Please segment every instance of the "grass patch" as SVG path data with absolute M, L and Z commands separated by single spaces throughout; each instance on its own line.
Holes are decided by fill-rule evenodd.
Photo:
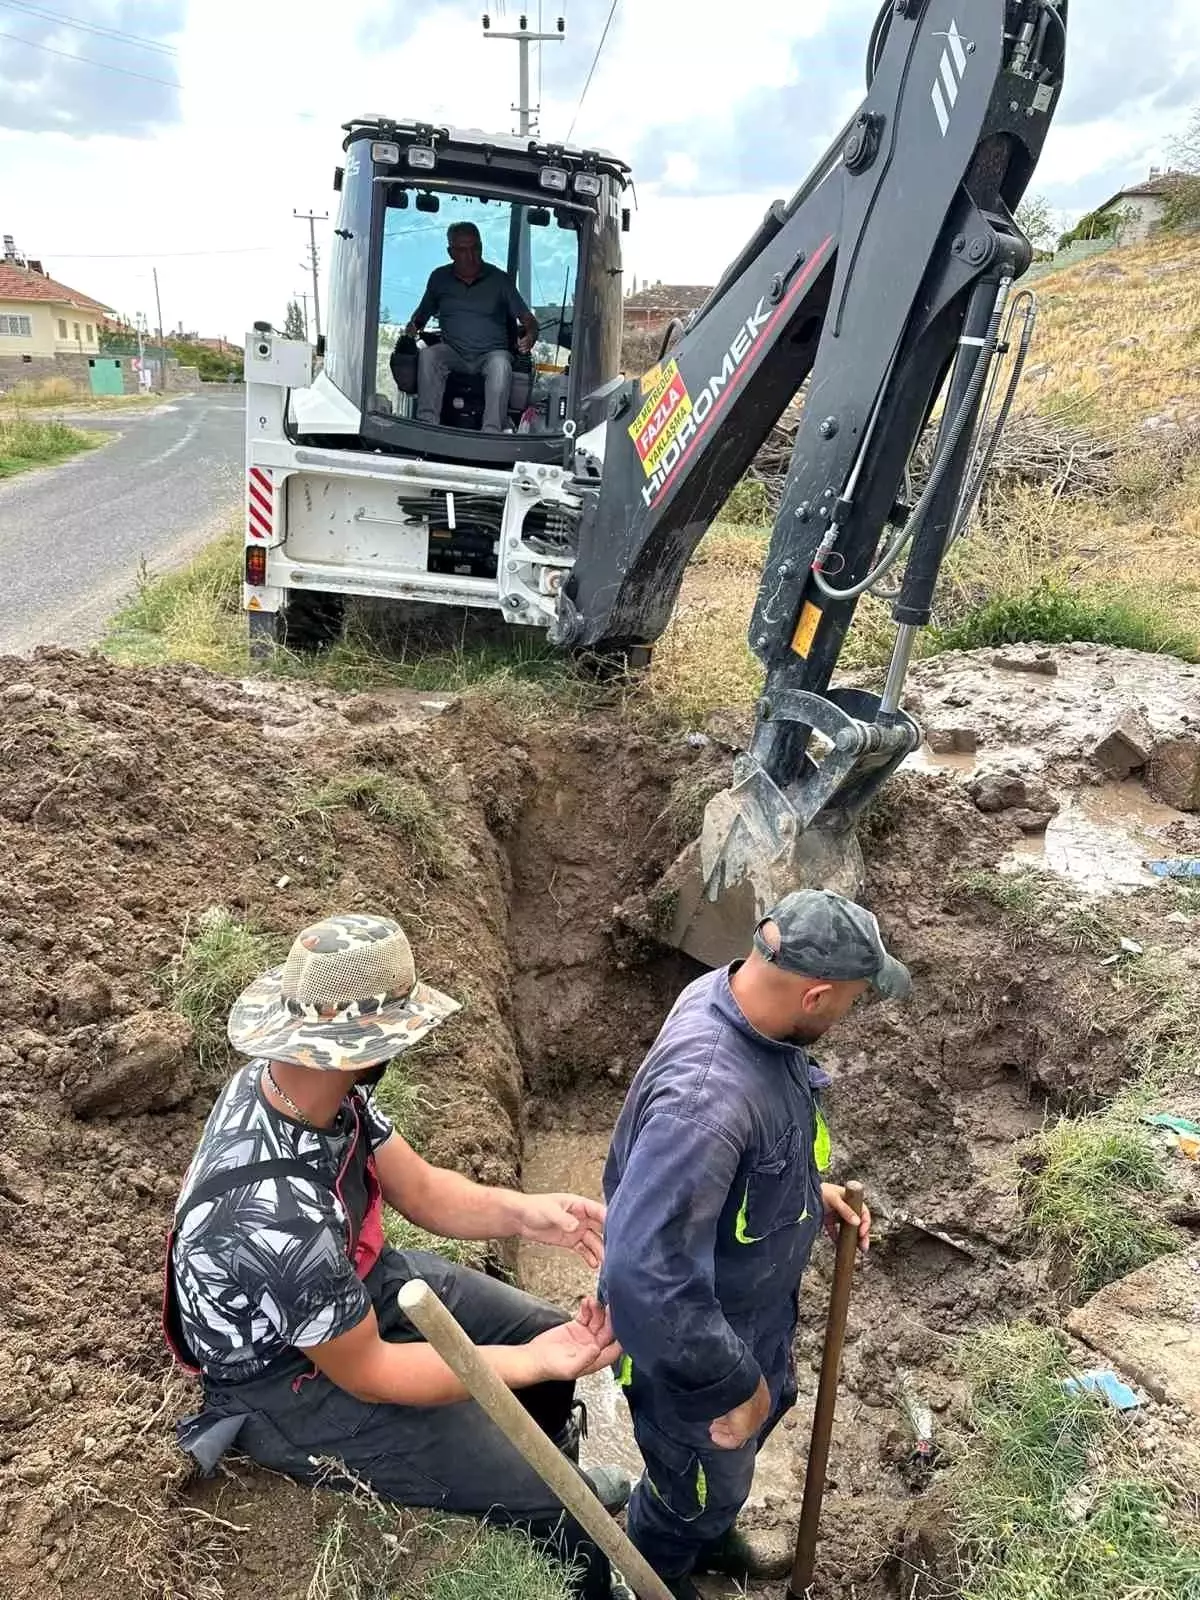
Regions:
M 930 640 L 933 650 L 969 650 L 1016 643 L 1055 644 L 1082 641 L 1158 654 L 1171 654 L 1189 662 L 1200 661 L 1200 630 L 1184 625 L 1168 608 L 1146 596 L 1074 592 L 1045 577 L 1033 589 L 988 601 L 955 625 L 934 630 Z
M 1120 1418 L 1099 1397 L 1065 1392 L 1060 1385 L 1071 1370 L 1064 1348 L 1053 1331 L 1017 1323 L 979 1335 L 965 1347 L 965 1365 L 973 1390 L 974 1439 L 955 1482 L 956 1532 L 963 1568 L 958 1591 L 965 1600 L 1200 1600 L 1200 1548 L 1168 1486 L 1139 1464 Z
M 951 885 L 952 894 L 984 902 L 1002 914 L 1013 947 L 1029 944 L 1045 926 L 1047 890 L 1052 887 L 1043 874 L 1031 868 L 1009 873 L 986 870 L 969 871 L 958 876 Z
M 133 596 L 112 618 L 105 638 L 105 653 L 122 664 L 143 667 L 183 661 L 235 676 L 245 675 L 249 669 L 245 618 L 241 611 L 241 536 L 232 532 L 211 543 L 183 568 L 164 574 L 152 574 L 143 563 Z
M 568 1600 L 569 1571 L 533 1546 L 528 1539 L 515 1532 L 483 1527 L 477 1530 L 465 1545 L 456 1548 L 445 1561 L 424 1572 L 416 1583 L 401 1586 L 392 1600 Z
M 453 851 L 443 816 L 427 790 L 412 781 L 384 772 L 362 769 L 335 775 L 301 801 L 296 814 L 297 818 L 312 814 L 323 816 L 342 808 L 353 809 L 396 830 L 407 843 L 418 863 L 434 878 L 446 877 L 453 863 Z
M 409 1078 L 403 1063 L 403 1057 L 393 1058 L 380 1082 L 374 1087 L 373 1100 L 392 1123 L 397 1133 L 416 1148 L 420 1145 L 426 1114 L 426 1106 L 420 1087 Z
M 222 907 L 211 907 L 200 918 L 195 932 L 186 940 L 180 954 L 158 980 L 174 1008 L 191 1023 L 195 1031 L 197 1049 L 202 1063 L 228 1061 L 230 1052 L 226 1040 L 226 1021 L 232 1002 L 251 980 L 283 958 L 284 951 L 278 938 L 257 931 Z
M 374 1102 L 391 1121 L 397 1133 L 416 1149 L 420 1149 L 430 1108 L 420 1086 L 408 1076 L 404 1056 L 393 1059 L 373 1093 Z M 431 1234 L 390 1207 L 384 1207 L 384 1231 L 388 1244 L 397 1249 L 431 1251 L 454 1263 L 482 1270 L 487 1265 L 490 1244 L 485 1240 L 462 1240 Z
M 0 478 L 5 478 L 38 466 L 56 464 L 82 452 L 98 447 L 104 442 L 103 438 L 68 426 L 57 420 L 34 420 L 17 416 L 10 419 L 0 419 Z
M 402 1251 L 423 1251 L 432 1252 L 455 1264 L 483 1270 L 489 1258 L 489 1242 L 485 1240 L 465 1240 L 434 1235 L 387 1206 L 384 1213 L 384 1233 L 389 1246 Z
M 233 528 L 178 571 L 156 574 L 143 566 L 134 593 L 110 621 L 104 643 L 105 654 L 122 664 L 145 666 L 190 662 L 233 677 L 262 676 L 320 685 L 351 693 L 392 687 L 432 693 L 496 695 L 530 715 L 582 708 L 596 696 L 592 684 L 536 630 L 509 628 L 499 634 L 492 618 L 450 610 L 432 621 L 409 621 L 377 602 L 351 602 L 342 636 L 327 649 L 313 655 L 277 649 L 267 664 L 250 662 L 246 618 L 241 609 L 242 534 Z
M 1021 1180 L 1029 1225 L 1060 1259 L 1070 1263 L 1074 1287 L 1084 1296 L 1180 1246 L 1178 1231 L 1155 1217 L 1147 1200 L 1165 1194 L 1169 1187 L 1164 1167 L 1148 1132 L 1133 1122 L 1121 1124 L 1111 1111 L 1099 1116 L 1063 1120 L 1033 1141 L 1034 1168 Z

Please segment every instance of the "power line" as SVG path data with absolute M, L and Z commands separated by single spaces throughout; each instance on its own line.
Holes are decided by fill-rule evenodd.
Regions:
M 585 81 L 565 142 L 569 142 L 591 83 L 608 35 L 619 0 L 612 0 L 606 21 L 594 56 Z
M 165 252 L 112 253 L 92 253 L 60 252 L 53 250 L 43 250 L 42 255 L 47 259 L 52 257 L 56 260 L 156 260 L 176 258 L 219 256 L 274 252 L 286 247 L 274 245 L 269 246 Z
M 77 30 L 116 40 L 172 56 L 178 55 L 175 47 L 142 35 L 136 34 L 94 23 L 30 4 L 25 0 L 0 0 L 0 5 L 26 13 L 44 20 L 66 25 Z
M 163 79 L 111 64 L 98 61 L 92 58 L 63 51 L 38 42 L 0 31 L 0 38 L 28 46 L 76 63 L 89 65 L 125 76 L 173 88 L 179 90 L 182 86 L 176 81 Z

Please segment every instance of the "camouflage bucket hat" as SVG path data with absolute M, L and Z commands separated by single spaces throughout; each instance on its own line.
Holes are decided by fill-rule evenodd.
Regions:
M 461 1006 L 457 1001 L 417 981 L 411 947 L 400 925 L 389 919 L 358 914 L 331 917 L 300 932 L 284 965 L 257 978 L 233 1004 L 228 1023 L 228 1038 L 237 1051 L 319 1070 L 351 1072 L 376 1066 L 409 1049 Z

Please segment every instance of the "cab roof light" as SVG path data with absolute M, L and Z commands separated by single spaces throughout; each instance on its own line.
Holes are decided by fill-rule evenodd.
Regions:
M 585 172 L 577 172 L 572 183 L 576 193 L 594 197 L 599 195 L 601 191 L 601 181 L 597 173 Z
M 373 162 L 386 165 L 397 165 L 400 160 L 400 148 L 397 143 L 388 141 L 373 141 L 371 147 L 371 154 Z
M 540 187 L 557 192 L 566 192 L 568 185 L 568 174 L 564 169 L 552 167 L 544 167 L 540 170 L 539 179 Z
M 413 144 L 408 147 L 406 159 L 409 167 L 422 170 L 434 170 L 437 163 L 436 153 L 433 147 Z

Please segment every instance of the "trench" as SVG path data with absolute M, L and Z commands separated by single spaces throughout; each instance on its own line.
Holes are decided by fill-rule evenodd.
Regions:
M 834 1139 L 834 1177 L 863 1179 L 875 1219 L 875 1245 L 856 1281 L 826 1494 L 821 1562 L 823 1591 L 842 1600 L 888 1600 L 911 1593 L 908 1525 L 914 1506 L 940 1476 L 917 1463 L 904 1403 L 906 1394 L 932 1409 L 937 1438 L 966 1427 L 966 1394 L 955 1373 L 955 1344 L 970 1328 L 1027 1313 L 1050 1293 L 1041 1266 L 1025 1257 L 1017 1208 L 1014 1151 L 1044 1120 L 1048 1090 L 1040 1079 L 1049 1058 L 1084 1050 L 1085 1020 L 1075 1038 L 1053 1021 L 1054 996 L 1029 997 L 984 963 L 998 935 L 994 923 L 942 916 L 945 882 L 957 865 L 999 852 L 985 821 L 945 778 L 925 773 L 900 782 L 900 817 L 872 886 L 872 902 L 899 954 L 909 960 L 922 992 L 908 1017 L 874 1004 L 818 1053 L 835 1080 L 826 1102 Z M 625 1089 L 679 990 L 702 970 L 685 958 L 613 939 L 612 909 L 663 865 L 662 813 L 671 801 L 671 773 L 635 741 L 604 750 L 604 787 L 598 792 L 593 752 L 558 745 L 542 753 L 537 777 L 506 849 L 511 876 L 507 940 L 513 973 L 511 1024 L 523 1073 L 520 1131 L 520 1178 L 526 1190 L 570 1190 L 600 1197 L 603 1166 Z M 820 1241 L 803 1283 L 796 1349 L 799 1401 L 763 1449 L 743 1522 L 773 1544 L 792 1541 L 799 1512 L 834 1252 Z M 610 1375 L 601 1373 L 580 1387 L 590 1418 L 583 1459 L 641 1471 L 624 1401 Z M 595 1285 L 582 1261 L 527 1243 L 517 1252 L 516 1275 L 522 1286 L 570 1311 Z M 905 838 L 915 810 L 929 811 L 932 794 L 941 828 Z M 710 1594 L 734 1592 L 706 1578 Z

